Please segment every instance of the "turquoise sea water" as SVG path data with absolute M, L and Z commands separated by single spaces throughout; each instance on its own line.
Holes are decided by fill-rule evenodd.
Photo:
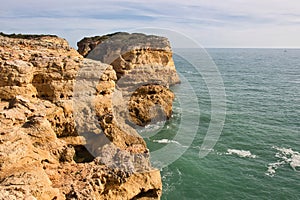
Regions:
M 195 50 L 189 49 L 174 56 L 176 67 L 181 76 L 187 79 L 192 88 L 185 83 L 173 87 L 174 92 L 184 96 L 188 100 L 193 101 L 191 94 L 194 91 L 199 102 L 200 116 L 200 123 L 187 125 L 181 128 L 187 131 L 192 128 L 198 128 L 192 143 L 181 157 L 160 170 L 163 178 L 163 199 L 300 199 L 300 148 L 300 49 L 208 49 L 209 55 L 218 68 L 224 83 L 226 94 L 226 118 L 223 130 L 216 144 L 207 156 L 199 159 L 199 150 L 211 122 L 211 100 L 208 89 L 203 78 L 187 60 L 192 59 L 197 63 L 201 64 L 201 58 Z M 146 139 L 149 147 L 152 152 L 168 145 L 177 145 L 179 150 L 183 148 L 182 142 L 174 139 L 182 122 L 182 112 L 187 112 L 190 119 L 198 116 L 191 107 L 184 111 L 179 102 L 175 102 L 173 118 L 165 124 L 161 130 Z M 174 150 L 173 154 L 180 153 Z

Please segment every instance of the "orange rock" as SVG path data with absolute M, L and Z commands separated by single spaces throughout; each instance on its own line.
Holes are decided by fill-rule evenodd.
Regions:
M 109 65 L 83 58 L 79 53 L 68 45 L 67 41 L 56 36 L 26 35 L 10 35 L 0 34 L 0 174 L 0 199 L 130 199 L 139 198 L 160 199 L 162 187 L 159 170 L 151 167 L 149 160 L 149 154 L 144 141 L 135 130 L 114 116 L 112 99 L 116 91 L 117 78 L 114 69 Z M 80 88 L 84 89 L 84 81 L 77 77 L 79 70 L 86 67 L 103 71 L 103 76 L 99 77 L 94 89 L 95 114 L 101 122 L 97 124 L 102 128 L 102 132 L 85 135 L 78 135 L 80 128 L 90 128 L 85 120 L 91 117 L 88 109 L 84 119 L 75 120 L 74 109 L 85 110 L 85 105 L 74 105 L 74 98 L 80 101 L 87 97 L 74 96 L 74 87 L 75 81 L 81 83 Z M 116 158 L 109 163 L 106 158 Z M 105 145 L 99 146 L 102 140 Z M 126 159 L 131 160 L 128 164 Z M 100 157 L 94 159 L 95 155 Z

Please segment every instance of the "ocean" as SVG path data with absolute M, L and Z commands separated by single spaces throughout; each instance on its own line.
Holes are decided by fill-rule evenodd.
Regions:
M 141 133 L 145 139 L 151 152 L 151 160 L 153 165 L 160 168 L 163 182 L 163 200 L 183 199 L 273 199 L 300 199 L 300 77 L 300 49 L 207 49 L 208 54 L 202 49 L 180 49 L 175 51 L 174 60 L 177 69 L 183 83 L 172 87 L 176 97 L 173 107 L 173 115 L 171 119 L 164 123 L 149 126 Z M 205 152 L 202 147 L 205 141 L 209 139 Z M 218 70 L 209 73 L 205 73 L 214 67 Z M 223 80 L 220 84 L 212 85 L 214 81 L 218 81 Z M 210 126 L 218 128 L 211 129 L 209 134 Z M 224 128 L 219 132 L 218 127 Z M 226 95 L 222 97 L 222 90 Z M 222 115 L 224 119 L 222 124 Z

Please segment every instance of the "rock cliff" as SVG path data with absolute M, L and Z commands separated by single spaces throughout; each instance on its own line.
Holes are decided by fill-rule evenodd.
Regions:
M 142 126 L 160 119 L 161 116 L 170 117 L 174 95 L 167 87 L 179 82 L 174 65 L 170 48 L 165 38 L 150 36 L 161 41 L 164 49 L 159 52 L 154 52 L 141 45 L 134 34 L 136 46 L 143 47 L 134 49 L 124 63 L 124 57 L 120 56 L 111 63 L 105 64 L 99 61 L 84 58 L 63 39 L 49 35 L 10 35 L 0 34 L 0 199 L 160 199 L 162 186 L 159 170 L 152 168 L 149 161 L 149 153 L 144 141 L 134 129 L 135 125 Z M 118 33 L 90 39 L 85 39 L 79 43 L 79 52 L 85 55 L 92 52 L 100 44 L 115 35 L 124 36 L 130 34 Z M 111 57 L 117 50 L 117 45 L 113 44 L 114 50 L 104 49 L 106 56 Z M 164 76 L 156 75 L 155 69 L 167 71 Z M 139 74 L 148 69 L 147 76 L 143 76 Z M 149 36 L 139 35 L 143 40 Z M 148 40 L 147 46 L 151 45 L 152 41 Z
M 121 32 L 102 36 L 97 36 L 83 39 L 77 43 L 79 51 L 83 56 L 94 60 L 97 60 L 112 65 L 117 74 L 119 80 L 122 76 L 130 74 L 141 75 L 144 77 L 135 78 L 136 81 L 143 79 L 143 81 L 152 81 L 161 82 L 165 84 L 171 85 L 179 83 L 180 81 L 174 65 L 170 44 L 167 38 L 158 36 L 141 34 L 142 33 L 132 33 L 132 34 Z M 145 73 L 133 73 L 136 72 L 140 72 L 141 70 Z
M 116 84 L 117 88 L 124 100 L 114 104 L 114 114 L 118 120 L 125 119 L 139 126 L 144 126 L 150 123 L 155 123 L 159 118 L 162 120 L 167 119 L 171 116 L 172 110 L 172 104 L 174 97 L 173 93 L 168 89 L 170 85 L 180 83 L 179 77 L 176 71 L 172 56 L 172 52 L 170 44 L 167 38 L 163 37 L 138 33 L 131 33 L 119 32 L 102 36 L 86 37 L 77 43 L 79 52 L 85 57 L 112 65 L 117 74 L 117 79 Z M 138 97 L 141 101 L 137 100 Z

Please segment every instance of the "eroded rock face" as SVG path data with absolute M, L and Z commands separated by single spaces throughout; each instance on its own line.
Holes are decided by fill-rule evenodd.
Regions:
M 74 109 L 77 117 L 76 122 L 78 126 L 78 130 L 79 134 L 83 134 L 90 139 L 88 141 L 89 150 L 97 154 L 102 146 L 111 142 L 117 147 L 123 150 L 127 150 L 131 151 L 131 149 L 139 150 L 138 153 L 143 153 L 147 151 L 146 144 L 142 137 L 131 127 L 125 123 L 125 119 L 116 119 L 116 118 L 113 112 L 113 103 L 112 99 L 116 92 L 115 88 L 116 74 L 112 67 L 112 66 L 88 59 L 84 59 L 82 63 L 82 67 L 78 73 L 80 74 L 77 79 L 75 86 L 74 97 Z M 124 99 L 118 99 L 117 102 L 122 102 Z M 91 98 L 91 93 L 96 95 Z M 100 81 L 96 78 L 100 76 Z
M 1 71 L 0 76 L 0 93 L 1 99 L 6 100 L 12 99 L 17 95 L 22 95 L 28 97 L 36 97 L 53 101 L 72 98 L 72 91 L 74 80 L 82 58 L 75 50 L 71 48 L 65 40 L 54 36 L 28 36 L 29 39 L 21 39 L 27 36 L 20 36 L 21 38 L 15 36 L 9 39 L 6 37 L 0 35 L 0 50 L 1 60 L 0 67 Z
M 89 38 L 85 38 L 77 43 L 80 52 L 83 56 L 94 60 L 98 60 L 104 63 L 111 64 L 116 72 L 119 79 L 129 73 L 140 72 L 137 74 L 141 74 L 141 68 L 145 72 L 143 78 L 143 82 L 151 81 L 162 82 L 168 85 L 172 85 L 180 82 L 179 78 L 176 72 L 172 55 L 170 44 L 167 38 L 151 35 L 136 33 L 131 34 L 122 32 L 113 34 L 101 36 L 97 36 Z M 142 68 L 146 66 L 146 68 Z
M 82 40 L 77 43 L 78 47 L 78 52 L 85 57 L 99 44 L 103 41 L 108 39 L 110 37 L 116 34 L 120 34 L 119 33 L 118 31 L 117 33 L 109 34 L 102 36 L 86 37 L 82 39 Z
M 117 77 L 115 72 L 111 66 L 95 61 L 84 59 L 62 39 L 55 36 L 31 36 L 17 35 L 9 36 L 1 34 L 0 39 L 0 161 L 0 199 L 127 199 L 152 198 L 159 199 L 162 187 L 159 170 L 151 168 L 149 161 L 149 153 L 142 138 L 123 122 L 118 122 L 112 113 L 112 98 L 114 94 Z M 85 104 L 88 97 L 80 94 L 86 94 L 84 90 L 86 78 L 82 79 L 77 76 L 81 69 L 100 70 L 101 75 L 94 86 L 94 93 L 89 94 L 94 97 L 91 102 L 92 106 L 76 104 L 82 100 Z M 74 109 L 84 114 L 87 118 L 93 116 L 90 109 L 94 106 L 95 118 L 100 121 L 95 129 L 89 125 L 85 125 L 84 120 L 75 114 Z M 77 88 L 73 89 L 76 80 L 80 82 Z
M 139 126 L 145 126 L 150 122 L 154 123 L 160 120 L 166 120 L 172 115 L 172 103 L 175 95 L 169 90 L 169 86 L 180 82 L 179 78 L 174 65 L 170 44 L 167 38 L 151 35 L 147 35 L 136 33 L 131 34 L 122 32 L 108 35 L 85 38 L 78 43 L 79 51 L 83 56 L 112 65 L 117 74 L 117 78 L 116 85 L 118 94 L 113 97 L 114 102 L 113 113 L 119 123 L 124 124 L 121 119 L 126 119 L 128 124 L 133 123 Z M 117 98 L 118 95 L 122 98 Z
M 172 114 L 172 103 L 174 99 L 174 94 L 168 89 L 162 86 L 158 85 L 147 85 L 138 88 L 132 95 L 130 99 L 129 105 L 129 109 L 130 115 L 133 121 L 140 126 L 144 126 L 151 122 L 151 123 L 155 123 L 160 121 L 164 121 L 170 118 Z

